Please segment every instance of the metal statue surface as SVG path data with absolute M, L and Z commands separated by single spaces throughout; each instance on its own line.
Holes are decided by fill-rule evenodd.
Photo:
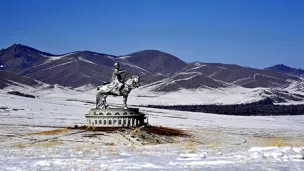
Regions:
M 114 70 L 111 78 L 111 82 L 107 84 L 102 85 L 97 88 L 96 101 L 96 109 L 107 109 L 108 105 L 106 101 L 107 96 L 110 95 L 119 96 L 123 96 L 123 99 L 124 109 L 127 109 L 127 100 L 128 96 L 132 89 L 139 87 L 140 76 L 133 76 L 125 81 L 126 80 L 123 80 L 121 75 L 124 73 L 128 74 L 129 73 L 125 70 L 120 70 L 120 66 L 118 62 L 117 61 L 114 65 Z

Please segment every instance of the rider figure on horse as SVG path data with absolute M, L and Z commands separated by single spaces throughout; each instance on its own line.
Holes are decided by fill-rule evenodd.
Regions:
M 110 83 L 105 83 L 100 86 L 98 86 L 96 96 L 96 109 L 107 109 L 108 105 L 106 101 L 107 96 L 110 95 L 119 96 L 123 96 L 124 108 L 125 109 L 127 109 L 127 100 L 128 96 L 132 89 L 139 87 L 139 84 L 140 78 L 138 75 L 134 75 L 130 78 L 126 80 L 122 79 L 122 74 L 125 73 L 129 73 L 125 70 L 120 70 L 120 66 L 118 62 L 114 63 L 114 67 Z
M 110 88 L 114 94 L 120 95 L 120 90 L 123 85 L 123 83 L 122 76 L 120 76 L 124 73 L 128 73 L 127 72 L 126 70 L 120 70 L 120 66 L 119 62 L 116 62 L 114 65 L 114 71 L 113 71 L 111 79 L 111 83 L 109 85 Z

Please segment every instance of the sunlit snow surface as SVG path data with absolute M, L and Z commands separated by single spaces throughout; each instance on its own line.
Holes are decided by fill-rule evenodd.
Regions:
M 20 139 L 8 140 L 9 136 L 18 136 L 26 133 L 50 130 L 47 126 L 67 126 L 84 123 L 84 114 L 95 105 L 85 101 L 94 101 L 94 91 L 82 92 L 66 89 L 56 85 L 55 88 L 22 89 L 23 92 L 31 93 L 40 97 L 35 99 L 21 97 L 7 94 L 8 90 L 19 90 L 19 88 L 11 88 L 4 90 L 0 90 L 0 107 L 9 108 L 0 112 L 0 170 L 128 170 L 304 170 L 304 162 L 303 158 L 304 152 L 303 142 L 304 132 L 304 116 L 280 116 L 252 117 L 219 115 L 145 108 L 140 109 L 149 116 L 149 122 L 154 125 L 161 125 L 171 127 L 182 128 L 190 132 L 198 132 L 196 140 L 207 138 L 203 131 L 209 131 L 211 137 L 225 137 L 218 142 L 218 147 L 211 144 L 201 144 L 191 145 L 183 143 L 142 146 L 132 144 L 108 146 L 101 145 L 89 139 L 83 143 L 72 142 L 68 143 L 51 145 L 31 145 L 24 147 L 19 145 L 29 140 Z M 250 139 L 255 136 L 268 137 L 284 137 L 296 139 L 300 141 L 297 145 L 291 145 L 278 147 L 256 143 Z M 141 98 L 144 93 L 135 91 L 130 97 L 130 104 L 148 104 L 152 101 L 156 103 L 157 99 L 147 97 Z M 117 104 L 123 103 L 121 97 L 111 98 L 107 102 Z M 211 92 L 204 95 L 211 98 Z M 185 102 L 192 99 L 186 96 Z M 198 98 L 203 99 L 203 94 Z M 77 141 L 77 136 L 72 139 Z
M 107 146 L 84 146 L 79 147 L 71 145 L 62 147 L 58 146 L 50 148 L 26 148 L 22 149 L 14 148 L 6 148 L 0 150 L 0 164 L 3 170 L 47 170 L 51 169 L 58 170 L 86 170 L 90 169 L 95 170 L 152 170 L 156 169 L 161 170 L 188 170 L 195 169 L 222 170 L 304 170 L 302 155 L 297 151 L 303 151 L 303 148 L 294 149 L 296 148 L 287 147 L 277 148 L 279 147 L 252 148 L 244 152 L 240 152 L 224 154 L 219 153 L 215 155 L 213 150 L 202 147 L 197 147 L 197 151 L 190 151 L 174 145 L 150 146 L 143 147 Z

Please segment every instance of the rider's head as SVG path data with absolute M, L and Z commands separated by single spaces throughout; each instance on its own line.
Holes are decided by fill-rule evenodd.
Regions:
M 117 61 L 114 65 L 115 70 L 116 69 L 119 69 L 120 67 L 119 61 L 118 63 Z

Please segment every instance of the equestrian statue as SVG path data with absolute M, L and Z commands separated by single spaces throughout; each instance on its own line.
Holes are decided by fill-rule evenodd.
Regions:
M 123 99 L 124 109 L 127 109 L 127 100 L 128 96 L 132 89 L 139 87 L 140 76 L 136 75 L 135 75 L 130 78 L 126 80 L 125 79 L 129 71 L 125 70 L 120 70 L 120 66 L 119 62 L 114 63 L 114 68 L 111 79 L 111 82 L 103 84 L 97 88 L 96 101 L 96 109 L 107 109 L 108 105 L 106 101 L 107 96 L 110 95 L 119 96 L 123 96 Z M 122 78 L 122 74 L 125 73 L 125 76 L 123 80 Z

